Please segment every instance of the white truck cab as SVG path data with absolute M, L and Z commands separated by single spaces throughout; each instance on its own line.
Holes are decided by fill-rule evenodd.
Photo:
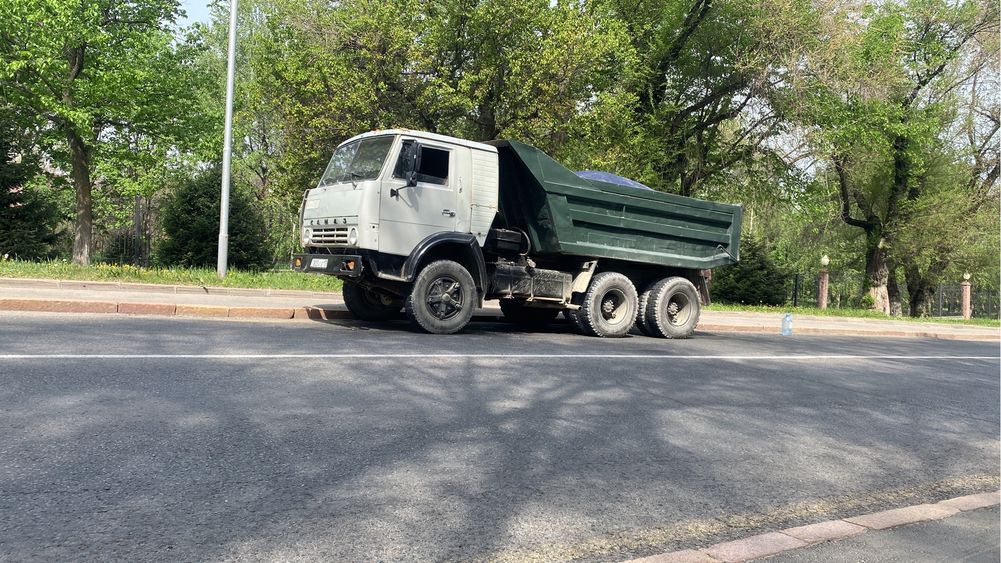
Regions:
M 409 256 L 422 239 L 441 233 L 469 233 L 482 247 L 497 210 L 498 192 L 497 148 L 489 145 L 431 133 L 396 129 L 365 133 L 347 140 L 337 148 L 317 186 L 306 192 L 302 206 L 300 233 L 303 247 L 365 250 L 401 257 Z

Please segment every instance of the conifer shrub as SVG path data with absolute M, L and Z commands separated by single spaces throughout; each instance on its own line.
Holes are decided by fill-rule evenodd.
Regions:
M 60 237 L 59 225 L 61 215 L 55 202 L 45 194 L 27 185 L 31 175 L 30 168 L 21 162 L 15 162 L 14 148 L 3 130 L 0 134 L 0 256 L 5 256 L 11 259 L 34 260 L 50 258 L 56 253 L 58 241 Z
M 783 305 L 787 298 L 790 274 L 777 264 L 770 255 L 764 242 L 754 237 L 746 237 L 741 240 L 740 261 L 736 264 L 719 268 L 713 271 L 711 294 L 714 301 L 731 304 L 760 305 Z
M 167 202 L 162 212 L 162 227 L 164 238 L 158 246 L 156 254 L 158 264 L 166 266 L 211 267 L 216 266 L 219 236 L 221 168 L 215 167 L 197 175 L 181 185 Z M 270 254 L 267 250 L 263 222 L 248 193 L 234 185 L 230 197 L 228 265 L 245 270 L 259 270 L 271 266 Z

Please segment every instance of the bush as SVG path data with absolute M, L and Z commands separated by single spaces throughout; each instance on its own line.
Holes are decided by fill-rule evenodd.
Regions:
M 790 275 L 775 263 L 768 253 L 764 243 L 752 237 L 741 240 L 741 260 L 737 264 L 720 268 L 713 272 L 711 291 L 714 299 L 724 303 L 754 305 L 784 305 L 787 296 L 786 285 Z
M 7 255 L 12 258 L 30 260 L 53 257 L 59 236 L 57 228 L 60 217 L 59 209 L 51 199 L 26 185 L 31 174 L 24 164 L 14 162 L 12 156 L 14 150 L 8 140 L 0 136 L 0 256 Z
M 157 249 L 158 262 L 164 265 L 174 265 L 190 267 L 214 267 L 217 261 L 219 227 L 221 171 L 219 166 L 198 175 L 182 185 L 167 202 L 163 211 L 162 225 L 165 238 Z M 256 270 L 270 266 L 271 261 L 265 245 L 264 224 L 252 203 L 251 196 L 234 185 L 230 198 L 228 265 L 247 270 Z

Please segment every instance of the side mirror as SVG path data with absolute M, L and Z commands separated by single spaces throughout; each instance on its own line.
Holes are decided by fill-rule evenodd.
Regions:
M 410 148 L 411 152 L 407 154 L 407 161 L 405 164 L 407 187 L 413 187 L 417 185 L 417 174 L 421 164 L 421 154 L 420 145 L 413 142 Z
M 402 188 L 396 189 L 392 189 L 390 193 L 391 197 L 398 197 L 400 189 L 417 186 L 417 172 L 420 167 L 420 146 L 415 140 L 404 140 L 402 146 L 397 164 L 395 176 L 404 178 L 406 183 Z

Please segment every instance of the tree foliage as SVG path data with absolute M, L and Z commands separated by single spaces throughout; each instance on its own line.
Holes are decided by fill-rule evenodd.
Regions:
M 32 188 L 29 184 L 32 168 L 17 160 L 21 157 L 15 149 L 16 143 L 11 139 L 14 133 L 8 125 L 0 127 L 0 256 L 22 259 L 50 258 L 59 235 L 58 224 L 60 218 L 59 211 L 54 201 L 43 193 Z
M 40 131 L 37 149 L 72 177 L 76 196 L 73 260 L 86 264 L 90 258 L 93 223 L 93 190 L 105 183 L 98 167 L 103 163 L 126 174 L 155 167 L 197 135 L 200 120 L 189 112 L 188 93 L 197 89 L 198 75 L 186 64 L 191 55 L 190 45 L 175 41 L 173 24 L 178 13 L 177 0 L 101 0 L 90 2 L 63 0 L 21 0 L 0 3 L 0 78 L 6 103 L 22 109 L 23 128 Z
M 164 238 L 157 251 L 158 261 L 164 265 L 211 267 L 215 265 L 217 260 L 219 230 L 221 170 L 217 165 L 186 182 L 173 194 L 163 211 L 163 226 Z M 259 269 L 271 265 L 271 257 L 267 251 L 261 218 L 254 207 L 252 198 L 245 190 L 237 189 L 231 192 L 230 209 L 228 262 L 230 266 L 245 269 Z
M 776 264 L 772 258 L 765 243 L 755 237 L 748 236 L 741 240 L 740 260 L 737 264 L 721 268 L 714 272 L 712 280 L 712 290 L 714 298 L 724 303 L 756 305 L 784 305 L 788 296 L 789 274 Z
M 817 19 L 817 37 L 828 37 L 805 50 L 796 98 L 787 100 L 787 113 L 801 125 L 810 128 L 815 151 L 837 178 L 837 198 L 843 223 L 864 233 L 865 280 L 875 308 L 888 313 L 900 310 L 901 293 L 897 278 L 898 267 L 904 269 L 912 295 L 927 292 L 935 281 L 920 274 L 912 253 L 904 252 L 905 245 L 897 247 L 901 231 L 921 214 L 914 214 L 920 200 L 971 189 L 982 194 L 989 192 L 997 178 L 997 169 L 990 171 L 989 157 L 983 153 L 997 129 L 993 125 L 973 144 L 981 154 L 963 156 L 980 164 L 969 170 L 968 178 L 942 192 L 930 183 L 937 159 L 946 154 L 960 155 L 948 135 L 957 120 L 957 97 L 991 66 L 978 52 L 997 35 L 998 15 L 997 4 L 975 1 L 915 0 L 903 3 L 868 4 L 848 1 L 830 3 L 831 17 Z M 997 124 L 997 116 L 985 113 L 990 122 Z M 942 248 L 944 260 L 949 260 L 949 248 Z M 912 307 L 912 313 L 920 314 L 920 308 Z M 943 271 L 944 263 L 933 269 Z
M 581 2 L 534 0 L 244 0 L 239 7 L 233 189 L 249 197 L 272 261 L 283 261 L 299 244 L 293 228 L 303 189 L 313 186 L 333 148 L 347 137 L 376 128 L 404 127 L 481 140 L 509 137 L 535 144 L 575 169 L 610 170 L 669 192 L 745 204 L 745 231 L 779 269 L 812 270 L 826 253 L 841 272 L 859 276 L 857 303 L 865 293 L 876 309 L 922 314 L 932 289 L 970 269 L 978 283 L 997 283 L 998 151 L 998 6 L 989 0 L 588 0 Z M 76 197 L 75 258 L 87 260 L 90 230 L 123 233 L 141 207 L 143 223 L 155 228 L 157 194 L 208 177 L 202 171 L 221 154 L 228 10 L 217 3 L 211 23 L 176 29 L 177 0 L 26 0 L 0 4 L 0 98 L 27 142 L 16 150 L 54 189 L 70 184 Z

